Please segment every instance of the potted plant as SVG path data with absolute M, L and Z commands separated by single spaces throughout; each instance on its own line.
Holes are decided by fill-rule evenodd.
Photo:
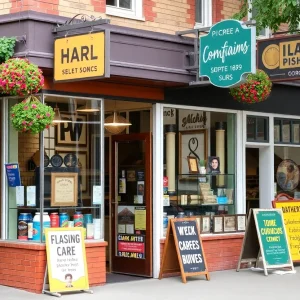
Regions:
M 11 109 L 10 113 L 10 117 L 13 127 L 19 132 L 28 132 L 34 134 L 38 133 L 49 127 L 52 123 L 54 116 L 54 112 L 52 107 L 46 105 L 41 103 L 35 96 L 30 96 L 24 100 L 20 103 L 15 104 Z
M 265 72 L 261 70 L 257 70 L 255 74 L 251 74 L 247 75 L 246 82 L 238 86 L 239 87 L 230 88 L 230 93 L 236 101 L 250 104 L 265 101 L 270 94 L 271 93 L 272 83 L 268 76 Z
M 34 64 L 30 63 L 28 59 L 17 58 L 13 58 L 8 60 L 0 65 L 0 92 L 7 95 L 16 96 L 26 97 L 32 94 L 36 93 L 43 87 L 44 83 L 44 78 L 40 69 Z

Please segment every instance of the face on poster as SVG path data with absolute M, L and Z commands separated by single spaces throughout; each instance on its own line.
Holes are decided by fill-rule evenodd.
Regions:
M 68 291 L 87 289 L 89 285 L 88 282 L 87 269 L 83 236 L 83 232 L 81 228 L 72 228 L 60 229 L 56 228 L 54 229 L 46 229 L 46 239 L 47 255 L 50 290 L 51 292 Z

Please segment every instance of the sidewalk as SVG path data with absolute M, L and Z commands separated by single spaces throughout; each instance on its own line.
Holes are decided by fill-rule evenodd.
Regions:
M 266 300 L 270 299 L 275 300 L 281 300 L 287 298 L 292 298 L 299 299 L 300 291 L 299 287 L 300 283 L 300 266 L 295 268 L 297 274 L 291 274 L 279 275 L 271 274 L 267 277 L 263 275 L 263 272 L 254 272 L 250 270 L 244 270 L 237 272 L 234 270 L 210 273 L 212 279 L 208 282 L 204 280 L 204 276 L 198 277 L 191 277 L 186 284 L 181 283 L 181 277 L 176 277 L 159 280 L 155 279 L 140 280 L 121 283 L 112 283 L 104 286 L 92 288 L 95 294 L 75 293 L 67 295 L 62 295 L 61 299 L 72 300 L 103 300 L 101 299 L 110 300 L 172 300 L 177 299 L 222 300 L 235 300 L 239 299 L 246 300 Z M 27 300 L 60 299 L 55 297 L 47 295 L 38 295 L 11 288 L 0 286 L 0 299 L 7 300 Z

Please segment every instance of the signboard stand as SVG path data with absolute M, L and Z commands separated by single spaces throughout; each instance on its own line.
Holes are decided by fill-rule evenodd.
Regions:
M 210 280 L 210 276 L 207 267 L 199 229 L 196 219 L 171 219 L 169 221 L 163 255 L 159 279 L 162 279 L 164 274 L 170 274 L 181 273 L 182 280 L 183 284 L 187 282 L 186 277 L 192 276 L 205 275 L 206 280 Z
M 58 297 L 61 297 L 61 293 L 66 292 L 74 292 L 79 291 L 92 294 L 94 292 L 89 289 L 88 275 L 85 249 L 83 228 L 76 227 L 74 228 L 49 228 L 45 229 L 46 248 L 47 256 L 47 261 L 44 278 L 43 288 L 42 293 Z
M 293 263 L 291 257 L 289 245 L 287 241 L 287 237 L 283 219 L 282 211 L 278 209 L 251 209 L 249 214 L 242 248 L 236 272 L 239 271 L 242 263 L 254 262 L 257 268 L 260 256 L 262 259 L 264 274 L 268 276 L 268 269 L 274 269 L 289 268 L 294 271 Z
M 61 297 L 62 294 L 57 292 L 50 292 L 49 288 L 48 271 L 48 267 L 46 263 L 45 275 L 44 276 L 43 288 L 42 293 L 45 294 L 46 294 L 57 297 Z M 85 292 L 91 294 L 93 294 L 93 291 L 88 289 L 89 290 L 83 290 L 80 292 Z

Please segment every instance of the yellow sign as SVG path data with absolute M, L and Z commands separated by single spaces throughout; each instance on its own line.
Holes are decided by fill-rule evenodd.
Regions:
M 146 230 L 146 208 L 144 207 L 135 207 L 135 230 Z
M 105 32 L 97 32 L 88 34 L 64 37 L 56 39 L 54 43 L 54 81 L 64 81 L 84 79 L 101 77 L 105 77 Z
M 274 201 L 275 207 L 277 208 L 281 208 L 283 212 L 284 221 L 289 242 L 292 259 L 294 261 L 300 261 L 300 202 L 298 201 L 283 201 L 285 202 L 278 201 Z
M 85 249 L 84 236 L 84 228 L 51 228 L 45 229 L 47 260 L 47 261 L 50 292 L 66 292 L 84 290 L 89 289 L 88 274 Z

